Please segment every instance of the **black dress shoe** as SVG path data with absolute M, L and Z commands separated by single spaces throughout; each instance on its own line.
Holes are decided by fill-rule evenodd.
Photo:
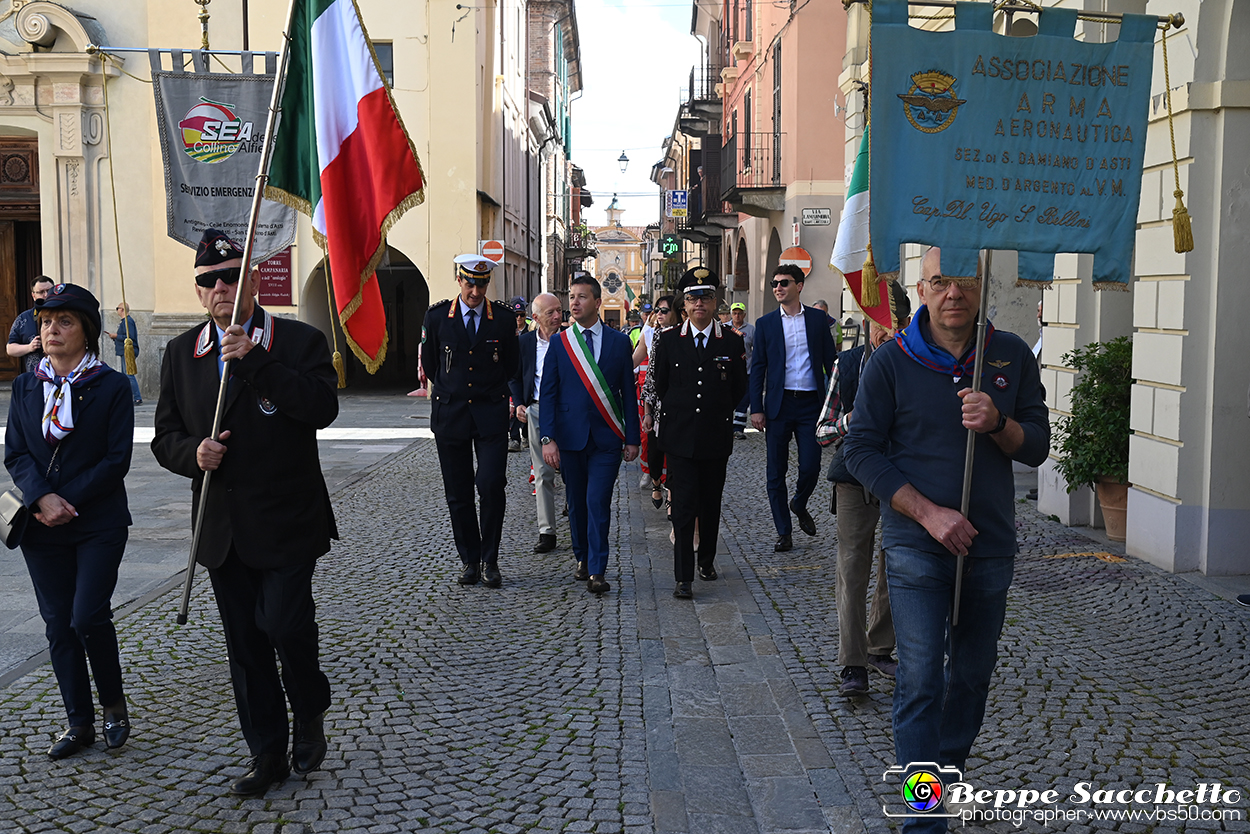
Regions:
M 458 580 L 458 584 L 465 586 L 469 586 L 477 584 L 479 580 L 479 572 L 477 566 L 473 565 L 465 565 Z
M 592 575 L 587 583 L 587 588 L 590 593 L 599 594 L 603 594 L 610 590 L 610 584 L 604 580 L 603 575 Z
M 790 510 L 795 513 L 798 519 L 800 528 L 804 533 L 810 536 L 816 535 L 816 526 L 813 518 L 805 507 L 797 507 L 793 501 L 789 505 Z
M 678 599 L 692 599 L 693 595 L 690 582 L 678 582 L 673 592 L 673 596 Z
M 784 552 L 792 550 L 793 546 L 791 535 L 779 535 L 774 547 L 774 552 Z
M 64 759 L 77 753 L 94 743 L 95 739 L 94 727 L 89 725 L 69 728 L 60 735 L 49 750 L 48 754 L 50 759 L 55 760 Z
M 103 728 L 103 735 L 107 748 L 112 749 L 119 748 L 124 745 L 130 734 L 130 726 L 126 711 L 123 709 L 118 712 L 106 711 L 104 715 Z
M 487 563 L 483 562 L 481 567 L 483 584 L 487 587 L 496 589 L 502 587 L 502 577 L 499 569 L 496 563 Z
M 713 581 L 717 579 L 718 575 L 713 565 L 709 565 L 705 566 L 701 565 L 697 567 L 697 572 L 700 579 L 704 581 Z
M 306 721 L 298 719 L 294 721 L 293 743 L 291 757 L 291 766 L 295 773 L 303 775 L 316 770 L 321 764 L 327 751 L 327 744 L 324 732 L 324 712 Z
M 547 553 L 553 551 L 556 547 L 556 536 L 553 534 L 540 534 L 538 542 L 533 549 L 534 554 Z
M 587 581 L 590 577 L 586 561 L 578 561 L 575 571 L 574 576 L 575 581 Z
M 244 796 L 262 796 L 273 784 L 282 782 L 291 774 L 285 754 L 265 753 L 257 756 L 253 759 L 251 769 L 231 785 L 230 792 L 235 795 Z

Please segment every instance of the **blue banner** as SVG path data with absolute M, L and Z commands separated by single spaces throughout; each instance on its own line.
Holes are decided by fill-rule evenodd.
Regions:
M 1145 146 L 1156 17 L 1125 14 L 1115 43 L 1087 43 L 1073 39 L 1077 11 L 1049 7 L 1040 12 L 1036 37 L 1007 37 L 993 33 L 991 3 L 957 3 L 955 31 L 929 32 L 910 27 L 904 0 L 876 0 L 872 7 L 870 227 L 878 273 L 898 272 L 900 244 L 917 243 L 943 247 L 942 271 L 950 277 L 974 276 L 978 249 L 1019 250 L 1020 280 L 1045 284 L 1052 279 L 1055 253 L 1092 253 L 1094 286 L 1125 286 L 1129 280 Z

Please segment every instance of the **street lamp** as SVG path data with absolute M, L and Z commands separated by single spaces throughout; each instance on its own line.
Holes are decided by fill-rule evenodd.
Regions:
M 628 158 L 623 150 L 617 161 L 620 167 L 620 170 L 623 175 L 625 173 L 629 162 Z

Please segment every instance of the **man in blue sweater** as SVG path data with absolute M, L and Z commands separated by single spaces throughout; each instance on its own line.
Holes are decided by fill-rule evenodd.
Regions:
M 987 328 L 982 392 L 972 392 L 980 279 L 953 279 L 942 276 L 939 248 L 925 254 L 918 291 L 922 307 L 909 326 L 892 341 L 882 346 L 863 372 L 844 453 L 849 472 L 881 501 L 887 574 L 899 661 L 892 712 L 897 764 L 931 763 L 962 769 L 982 722 L 1017 551 L 1012 460 L 1040 466 L 1049 452 L 1049 424 L 1039 372 L 1029 347 L 1017 336 Z M 977 432 L 969 516 L 959 513 L 967 430 Z M 957 554 L 966 555 L 958 626 L 950 624 Z M 946 818 L 922 816 L 905 820 L 907 832 L 946 830 Z

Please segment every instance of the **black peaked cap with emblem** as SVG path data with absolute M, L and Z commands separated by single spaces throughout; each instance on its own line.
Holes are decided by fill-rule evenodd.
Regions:
M 220 230 L 209 228 L 204 231 L 198 247 L 194 265 L 197 267 L 214 266 L 230 260 L 241 259 L 244 253 L 242 247 Z
M 678 291 L 682 292 L 691 287 L 705 287 L 720 288 L 719 278 L 715 271 L 703 266 L 697 266 L 686 271 L 681 277 L 677 286 Z

